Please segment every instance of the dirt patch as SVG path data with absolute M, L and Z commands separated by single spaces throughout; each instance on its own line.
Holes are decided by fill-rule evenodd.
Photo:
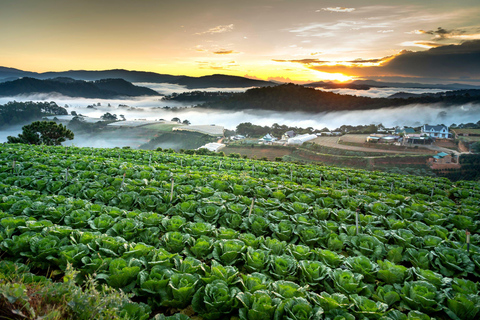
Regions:
M 436 146 L 450 149 L 457 150 L 458 150 L 457 146 L 454 141 L 450 140 L 441 140 L 437 139 L 435 143 Z
M 366 143 L 365 140 L 368 135 L 364 134 L 354 134 L 348 135 L 349 134 L 339 137 L 319 137 L 311 141 L 312 142 L 319 145 L 337 149 L 353 151 L 366 152 L 372 153 L 374 152 L 378 153 L 401 154 L 431 154 L 431 151 L 427 149 L 422 149 L 420 148 L 416 149 L 391 145 L 374 143 Z

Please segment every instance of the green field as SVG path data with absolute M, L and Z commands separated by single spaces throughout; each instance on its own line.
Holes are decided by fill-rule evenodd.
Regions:
M 177 124 L 171 124 L 160 123 L 156 124 L 152 124 L 141 127 L 147 130 L 149 130 L 161 132 L 171 132 L 174 127 L 177 127 L 181 125 Z
M 477 319 L 480 313 L 480 254 L 479 217 L 480 183 L 469 181 L 452 182 L 444 178 L 417 177 L 342 168 L 170 153 L 141 150 L 8 145 L 0 145 L 0 318 L 24 319 L 47 315 L 45 319 L 262 319 L 383 319 Z M 63 301 L 63 310 L 36 307 L 39 301 Z M 466 228 L 472 233 L 467 251 Z

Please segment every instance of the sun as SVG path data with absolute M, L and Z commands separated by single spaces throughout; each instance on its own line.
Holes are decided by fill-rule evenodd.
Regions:
M 342 74 L 343 73 L 330 73 L 318 71 L 314 71 L 314 76 L 320 80 L 327 80 L 339 82 L 345 82 L 354 80 L 354 77 Z

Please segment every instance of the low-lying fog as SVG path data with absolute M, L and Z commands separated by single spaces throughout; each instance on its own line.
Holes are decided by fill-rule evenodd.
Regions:
M 316 115 L 300 112 L 281 112 L 250 110 L 236 111 L 214 110 L 191 108 L 191 103 L 185 104 L 164 100 L 160 97 L 144 97 L 132 99 L 114 99 L 116 100 L 74 98 L 56 95 L 56 96 L 40 94 L 36 95 L 0 98 L 0 105 L 12 100 L 21 101 L 53 101 L 62 106 L 67 106 L 68 112 L 75 111 L 79 114 L 93 118 L 98 118 L 107 112 L 120 116 L 124 115 L 127 120 L 143 119 L 150 120 L 161 119 L 170 120 L 175 117 L 181 120 L 188 120 L 193 125 L 208 125 L 212 124 L 223 126 L 228 129 L 235 129 L 239 123 L 248 122 L 259 125 L 271 125 L 275 123 L 301 127 L 312 127 L 318 129 L 326 127 L 332 130 L 343 125 L 364 125 L 381 123 L 386 127 L 399 126 L 419 126 L 423 124 L 443 124 L 447 125 L 474 122 L 480 121 L 480 105 L 467 104 L 456 106 L 444 107 L 439 104 L 424 105 L 418 104 L 397 108 L 386 108 L 374 110 L 354 111 L 342 111 L 314 114 Z M 18 135 L 21 131 L 21 126 L 16 126 L 6 130 L 0 131 L 0 142 L 5 142 L 8 135 Z M 375 92 L 383 91 L 386 97 L 392 93 L 391 88 L 376 88 Z M 180 86 L 170 85 L 164 89 L 170 88 L 171 92 L 183 92 Z M 166 106 L 178 108 L 175 110 L 165 110 Z M 416 93 L 424 92 L 427 90 L 414 89 Z M 223 87 L 222 91 L 233 91 Z M 367 90 L 356 90 L 359 94 Z M 95 105 L 94 109 L 86 107 L 90 105 Z M 398 91 L 407 91 L 402 88 Z
M 349 95 L 362 96 L 374 98 L 382 98 L 390 96 L 396 93 L 401 92 L 416 94 L 429 93 L 434 93 L 446 91 L 441 89 L 434 89 L 412 88 L 397 88 L 393 87 L 379 88 L 373 87 L 368 90 L 343 89 L 333 89 L 317 88 L 320 90 L 332 92 L 345 95 Z

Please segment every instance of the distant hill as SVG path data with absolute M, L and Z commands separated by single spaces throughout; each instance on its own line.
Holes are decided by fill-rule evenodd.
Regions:
M 21 77 L 34 77 L 39 74 L 38 73 L 25 71 L 13 68 L 4 67 L 0 67 L 0 82 L 4 81 L 8 81 L 15 80 Z
M 432 93 L 428 93 L 416 94 L 404 92 L 399 92 L 392 95 L 388 96 L 389 99 L 394 99 L 398 98 L 403 99 L 416 98 L 429 97 L 442 99 L 440 98 L 448 98 L 460 96 L 469 97 L 480 97 L 480 89 L 467 89 L 465 90 L 458 90 L 442 92 Z
M 152 72 L 132 71 L 120 69 L 96 71 L 77 70 L 58 72 L 35 73 L 11 68 L 0 67 L 0 81 L 13 80 L 23 77 L 29 77 L 39 79 L 46 79 L 62 77 L 66 77 L 78 80 L 86 80 L 91 81 L 109 78 L 119 78 L 131 82 L 169 83 L 174 84 L 183 85 L 190 89 L 197 89 L 213 87 L 220 88 L 227 88 L 238 87 L 242 88 L 255 87 L 261 87 L 275 85 L 275 83 L 267 81 L 252 79 L 241 77 L 217 74 L 199 77 L 194 77 L 179 75 L 175 75 L 161 74 Z
M 402 106 L 414 103 L 443 103 L 444 105 L 461 104 L 471 102 L 480 103 L 480 90 L 464 90 L 444 92 L 435 96 L 428 96 L 412 97 L 407 99 L 399 98 L 387 99 L 389 98 L 375 98 L 336 94 L 336 93 L 323 91 L 292 84 L 286 84 L 273 87 L 258 88 L 250 89 L 243 93 L 235 93 L 220 100 L 207 102 L 198 107 L 233 110 L 252 109 L 256 109 L 284 111 L 323 112 L 345 110 L 363 110 Z
M 253 87 L 262 87 L 276 85 L 276 83 L 260 80 L 251 79 L 237 76 L 233 76 L 218 74 L 213 75 L 198 77 L 188 77 L 186 76 L 182 77 L 175 83 L 180 85 L 184 85 L 191 89 L 198 89 L 211 87 L 218 88 Z
M 480 89 L 480 86 L 476 86 L 465 84 L 458 83 L 446 84 L 435 84 L 413 83 L 389 82 L 384 82 L 372 80 L 356 80 L 349 82 L 342 82 L 324 81 L 314 82 L 304 85 L 307 87 L 319 87 L 327 89 L 344 89 L 344 88 L 360 90 L 367 90 L 373 87 L 380 88 L 388 87 L 401 88 L 435 89 L 448 90 L 475 89 Z
M 96 98 L 102 98 L 106 99 L 113 98 L 137 96 L 157 96 L 161 94 L 148 88 L 136 86 L 122 79 L 105 79 L 89 82 L 81 80 L 76 80 L 65 77 L 43 80 L 27 77 L 11 81 L 0 83 L 0 96 L 15 96 L 24 94 L 45 93 L 58 93 L 67 96 L 73 97 Z

